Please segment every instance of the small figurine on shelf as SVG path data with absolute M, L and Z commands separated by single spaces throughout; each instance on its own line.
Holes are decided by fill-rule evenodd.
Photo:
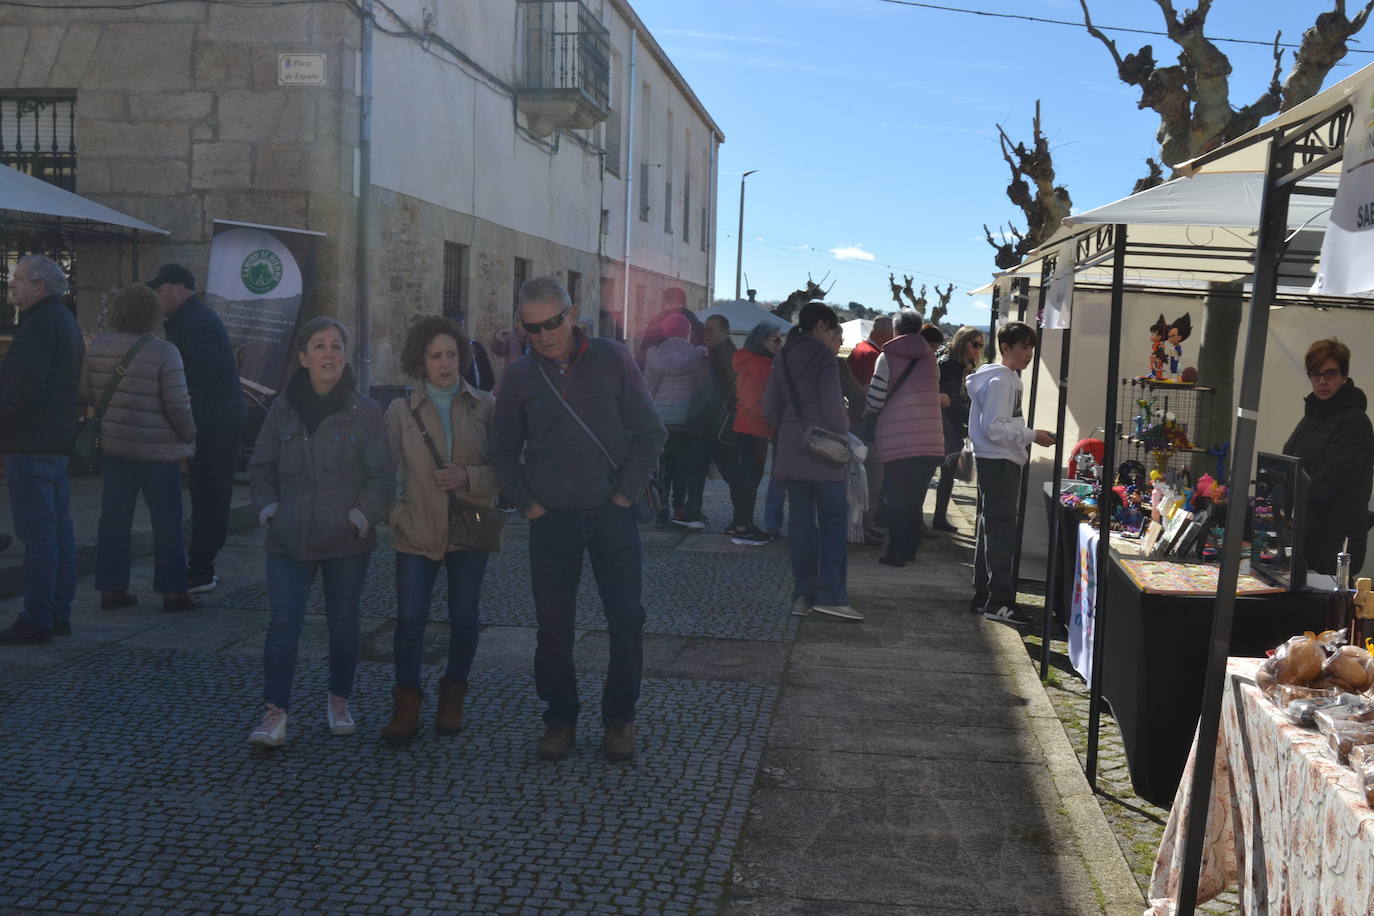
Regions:
M 1150 479 L 1152 487 L 1151 494 L 1151 520 L 1159 524 L 1162 520 L 1162 507 L 1165 499 L 1164 476 L 1162 472 L 1156 469 L 1150 471 Z
M 1135 429 L 1135 438 L 1143 437 L 1148 424 L 1152 421 L 1156 399 L 1152 397 L 1147 399 L 1143 397 L 1135 402 L 1141 411 L 1134 417 Z
M 1195 489 L 1195 497 L 1199 499 L 1212 500 L 1216 482 L 1212 475 L 1204 472 L 1198 479 Z
M 1168 379 L 1175 381 L 1180 379 L 1183 352 L 1182 343 L 1191 336 L 1191 320 L 1190 313 L 1186 313 L 1168 326 L 1166 351 L 1168 360 Z
M 1169 325 L 1161 312 L 1158 319 L 1149 329 L 1151 342 L 1148 373 L 1141 378 L 1162 380 L 1165 378 L 1166 360 L 1165 340 L 1169 332 Z

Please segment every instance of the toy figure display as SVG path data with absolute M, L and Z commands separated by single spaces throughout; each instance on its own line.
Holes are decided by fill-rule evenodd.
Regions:
M 1171 324 L 1167 330 L 1167 342 L 1165 348 L 1168 362 L 1167 379 L 1175 381 L 1180 380 L 1183 352 L 1182 343 L 1191 336 L 1191 320 L 1190 313 L 1186 313 Z
M 1140 377 L 1161 380 L 1166 379 L 1166 352 L 1164 342 L 1169 333 L 1169 326 L 1161 312 L 1157 321 L 1149 328 L 1151 341 L 1148 368 L 1147 374 Z

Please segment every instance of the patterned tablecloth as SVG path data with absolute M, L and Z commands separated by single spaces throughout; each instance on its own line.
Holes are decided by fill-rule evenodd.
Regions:
M 1365 805 L 1353 772 L 1323 751 L 1324 741 L 1316 731 L 1291 724 L 1253 685 L 1252 679 L 1261 659 L 1231 658 L 1228 666 L 1198 901 L 1210 900 L 1227 887 L 1238 887 L 1243 912 L 1279 914 L 1374 914 L 1374 812 Z M 1155 861 L 1147 916 L 1172 916 L 1183 864 L 1180 828 L 1188 816 L 1196 739 Z

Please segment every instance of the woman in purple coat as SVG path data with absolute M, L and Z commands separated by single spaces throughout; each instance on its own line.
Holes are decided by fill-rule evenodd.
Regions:
M 885 344 L 877 361 L 867 400 L 869 413 L 877 413 L 875 448 L 883 469 L 883 496 L 887 509 L 889 540 L 886 552 L 878 561 L 898 568 L 915 559 L 919 543 L 923 507 L 930 480 L 945 455 L 943 427 L 940 409 L 939 371 L 932 347 L 921 334 L 922 318 L 914 309 L 906 308 L 900 312 L 894 327 L 896 336 Z
M 814 301 L 802 307 L 799 320 L 776 358 L 764 392 L 763 411 L 769 425 L 778 430 L 773 475 L 785 485 L 789 504 L 788 535 L 794 581 L 792 613 L 802 617 L 814 611 L 846 620 L 863 620 L 863 614 L 849 607 L 847 589 L 847 468 L 830 466 L 802 451 L 803 433 L 814 425 L 847 436 L 849 423 L 840 386 L 836 361 L 828 342 L 829 333 L 840 324 L 834 310 Z

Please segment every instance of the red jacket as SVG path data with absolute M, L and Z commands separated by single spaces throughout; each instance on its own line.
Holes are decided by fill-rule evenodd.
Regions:
M 772 359 L 744 349 L 739 349 L 733 354 L 732 365 L 736 375 L 736 416 L 732 429 L 736 432 L 758 436 L 770 440 L 775 433 L 764 417 L 762 406 L 763 395 L 772 367 Z
M 870 384 L 881 348 L 867 338 L 855 346 L 848 357 L 849 368 L 860 384 L 866 385 Z

